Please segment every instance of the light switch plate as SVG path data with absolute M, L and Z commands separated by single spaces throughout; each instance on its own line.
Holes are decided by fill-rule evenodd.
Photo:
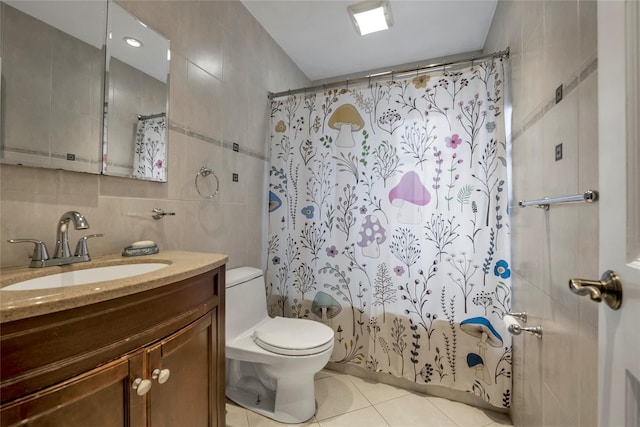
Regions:
M 555 100 L 556 104 L 558 104 L 563 98 L 563 86 L 562 84 L 556 89 Z
M 555 146 L 555 160 L 558 161 L 562 159 L 563 158 L 563 154 L 562 143 L 559 144 Z

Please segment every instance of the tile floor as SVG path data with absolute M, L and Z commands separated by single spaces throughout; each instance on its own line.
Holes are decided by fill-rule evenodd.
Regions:
M 315 416 L 304 424 L 282 424 L 242 408 L 227 400 L 226 427 L 236 427 L 308 426 L 313 427 L 445 427 L 495 427 L 512 425 L 507 415 L 436 397 L 428 396 L 380 383 L 375 383 L 356 377 L 327 370 L 323 370 L 316 375 L 315 388 L 318 408 Z

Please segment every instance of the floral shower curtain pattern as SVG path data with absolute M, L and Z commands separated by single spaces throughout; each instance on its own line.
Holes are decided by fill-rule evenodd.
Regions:
M 144 179 L 152 179 L 158 181 L 166 181 L 166 116 L 163 114 L 150 117 L 142 117 L 138 119 L 136 134 L 134 157 L 133 172 L 134 177 Z
M 444 386 L 473 393 L 495 407 L 510 407 L 511 396 L 512 339 L 501 321 L 511 303 L 509 217 L 507 211 L 507 171 L 503 100 L 504 63 L 498 59 L 465 69 L 398 80 L 288 97 L 272 102 L 267 291 L 270 315 L 311 318 L 334 328 L 336 343 L 331 360 L 397 376 L 417 383 Z

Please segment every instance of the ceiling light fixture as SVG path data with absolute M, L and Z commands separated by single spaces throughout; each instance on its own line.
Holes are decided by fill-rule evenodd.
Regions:
M 135 48 L 139 48 L 143 46 L 143 43 L 137 39 L 132 37 L 124 37 L 123 39 L 126 44 L 130 46 Z
M 348 7 L 349 13 L 358 33 L 363 35 L 387 29 L 391 27 L 393 22 L 390 5 L 388 0 L 368 0 Z

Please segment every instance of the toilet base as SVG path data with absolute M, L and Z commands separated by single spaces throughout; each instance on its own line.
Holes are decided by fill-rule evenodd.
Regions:
M 316 409 L 314 383 L 314 376 L 308 378 L 279 378 L 276 392 L 265 387 L 253 386 L 259 383 L 258 379 L 243 381 L 250 386 L 242 388 L 227 385 L 226 396 L 231 400 L 243 407 L 257 413 L 283 423 L 302 423 L 313 417 Z

